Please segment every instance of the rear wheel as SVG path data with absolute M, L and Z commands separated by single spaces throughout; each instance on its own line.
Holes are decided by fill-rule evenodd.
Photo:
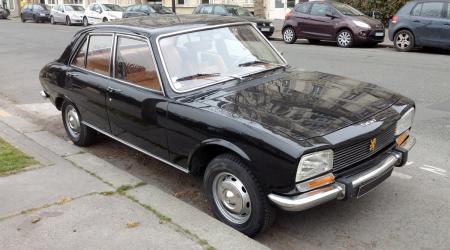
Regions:
M 282 32 L 284 42 L 290 44 L 291 44 L 295 43 L 297 39 L 295 31 L 292 27 L 286 27 Z
M 415 45 L 415 41 L 414 36 L 411 31 L 405 30 L 401 30 L 397 32 L 394 37 L 394 45 L 397 51 L 403 52 L 407 52 L 411 50 Z
M 349 30 L 346 29 L 342 30 L 338 33 L 336 38 L 338 46 L 340 47 L 347 48 L 352 47 L 354 42 L 353 39 L 353 33 Z
M 67 26 L 71 26 L 71 20 L 69 16 L 67 16 L 66 19 L 66 24 Z
M 76 108 L 75 105 L 68 101 L 64 101 L 62 108 L 62 117 L 65 129 L 68 136 L 73 142 L 75 144 L 79 146 L 87 146 L 92 144 L 95 140 L 96 135 L 96 131 L 90 128 L 83 124 L 81 118 L 80 114 Z
M 218 219 L 245 234 L 251 236 L 256 234 L 270 227 L 274 220 L 275 216 L 275 210 L 269 202 L 258 181 L 242 160 L 237 156 L 231 153 L 227 153 L 218 156 L 210 162 L 205 172 L 204 179 L 204 184 L 208 198 L 208 202 L 214 214 Z

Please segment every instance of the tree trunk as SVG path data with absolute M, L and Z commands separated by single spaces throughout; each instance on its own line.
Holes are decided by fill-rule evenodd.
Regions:
M 254 0 L 254 12 L 255 16 L 263 18 L 265 18 L 265 0 Z

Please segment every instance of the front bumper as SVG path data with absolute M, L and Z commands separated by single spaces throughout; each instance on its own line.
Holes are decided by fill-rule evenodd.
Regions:
M 267 37 L 269 37 L 273 35 L 275 28 L 272 26 L 257 26 L 257 27 L 261 32 L 262 33 Z
M 336 179 L 335 183 L 312 191 L 295 196 L 286 196 L 274 194 L 269 194 L 268 197 L 274 204 L 287 211 L 302 211 L 330 201 L 338 199 L 339 200 L 355 197 L 360 197 L 378 185 L 390 176 L 395 166 L 402 166 L 406 161 L 408 152 L 415 144 L 415 138 L 411 136 L 397 149 L 395 149 L 388 153 L 384 159 L 374 166 L 364 171 L 350 176 L 346 176 Z
M 358 43 L 377 42 L 383 42 L 386 35 L 385 32 L 385 30 L 362 30 L 355 34 L 355 41 Z M 377 36 L 376 34 L 378 33 L 383 33 L 383 35 L 381 36 Z

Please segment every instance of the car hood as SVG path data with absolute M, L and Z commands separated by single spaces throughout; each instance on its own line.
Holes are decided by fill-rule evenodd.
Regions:
M 303 140 L 324 135 L 356 123 L 364 121 L 375 114 L 387 108 L 399 100 L 401 96 L 388 91 L 376 85 L 342 77 L 318 72 L 291 71 L 275 79 L 267 80 L 257 84 L 247 84 L 239 86 L 233 91 L 220 91 L 206 98 L 202 102 L 207 105 L 205 109 L 227 116 L 233 119 L 238 119 L 250 126 L 262 127 L 275 133 L 287 135 L 298 140 Z
M 260 22 L 261 23 L 270 23 L 271 21 L 264 19 L 259 18 L 254 16 L 238 16 L 238 17 L 246 20 L 250 22 L 254 22 L 256 23 Z
M 358 20 L 366 23 L 370 26 L 375 29 L 383 29 L 384 27 L 381 21 L 378 20 L 367 16 L 350 16 L 350 18 L 354 20 Z

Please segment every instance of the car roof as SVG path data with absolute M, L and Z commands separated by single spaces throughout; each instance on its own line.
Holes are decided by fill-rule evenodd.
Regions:
M 132 31 L 140 33 L 146 33 L 150 36 L 169 33 L 198 28 L 206 28 L 210 26 L 223 25 L 237 23 L 250 23 L 246 20 L 238 17 L 224 16 L 198 15 L 193 14 L 185 15 L 167 14 L 169 15 L 151 16 L 137 17 L 120 19 L 120 20 L 96 24 L 98 25 L 93 26 L 94 29 L 118 29 Z

